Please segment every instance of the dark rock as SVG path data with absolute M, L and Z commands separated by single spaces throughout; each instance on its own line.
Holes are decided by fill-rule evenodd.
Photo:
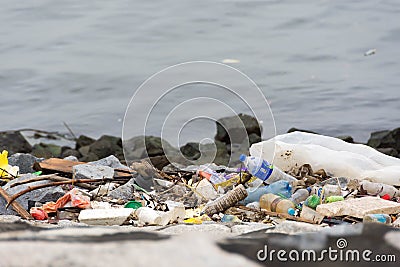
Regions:
M 341 136 L 335 137 L 349 143 L 354 143 L 354 141 L 353 137 L 349 136 L 348 136 L 344 135 L 346 136 Z
M 165 154 L 170 155 L 180 155 L 179 151 L 166 141 L 159 137 L 151 136 L 138 136 L 125 141 L 124 142 L 124 150 L 126 157 L 127 161 L 132 161 L 149 157 L 161 156 Z
M 377 148 L 378 151 L 384 154 L 394 157 L 398 157 L 399 155 L 398 151 L 393 148 Z
M 76 141 L 76 150 L 79 150 L 81 147 L 88 146 L 94 143 L 96 140 L 87 136 L 83 135 L 81 135 Z
M 188 160 L 181 156 L 169 156 L 164 155 L 160 156 L 152 157 L 144 159 L 145 160 L 149 162 L 156 168 L 160 170 L 161 170 L 166 166 L 172 163 L 177 164 L 184 166 L 192 165 L 192 162 Z
M 201 144 L 200 146 L 201 156 L 199 159 L 197 164 L 205 164 L 213 162 L 218 165 L 223 165 L 227 166 L 229 162 L 229 156 L 227 148 L 225 143 L 217 141 L 214 142 L 216 143 L 205 144 Z
M 41 143 L 33 146 L 32 151 L 32 155 L 33 155 L 39 158 L 49 158 L 60 157 L 61 155 L 62 149 L 60 146 L 52 144 L 47 144 Z
M 90 146 L 88 156 L 84 157 L 85 161 L 90 161 L 97 160 L 113 155 L 120 159 L 123 159 L 122 142 L 121 138 L 112 136 L 104 135 L 103 136 L 93 143 Z
M 28 153 L 32 151 L 32 147 L 31 146 L 19 131 L 9 131 L 7 132 L 0 132 L 0 146 L 1 152 L 3 149 L 8 151 L 10 155 L 16 153 Z
M 254 133 L 252 134 L 250 134 L 249 137 L 249 144 L 250 146 L 255 143 L 261 142 L 262 141 L 261 136 Z
M 30 154 L 29 154 L 18 153 L 14 154 L 8 158 L 9 164 L 12 166 L 18 166 L 19 168 L 19 172 L 22 174 L 31 173 L 36 171 L 32 168 L 32 167 L 35 162 L 37 162 L 41 161 L 41 160 Z
M 318 133 L 308 130 L 300 129 L 294 127 L 290 128 L 287 132 L 288 133 L 294 132 L 296 131 L 309 133 L 318 134 Z
M 89 146 L 84 146 L 78 149 L 78 152 L 84 157 L 89 155 L 90 146 L 88 145 Z
M 216 123 L 217 125 L 217 133 L 215 137 L 215 140 L 223 142 L 227 144 L 234 143 L 241 144 L 249 135 L 254 133 L 261 137 L 261 128 L 258 122 L 254 117 L 247 115 L 243 114 L 239 114 L 238 116 L 227 117 L 219 119 Z
M 187 158 L 191 160 L 197 160 L 200 156 L 200 148 L 199 150 L 200 143 L 190 142 L 180 148 L 181 153 Z
M 391 131 L 387 130 L 383 131 L 379 131 L 371 133 L 370 139 L 368 140 L 367 145 L 374 148 L 396 148 L 396 141 L 393 137 L 393 135 Z
M 69 156 L 73 156 L 77 158 L 79 158 L 83 156 L 79 153 L 80 152 L 74 149 L 69 148 L 64 150 L 63 151 L 61 154 L 61 158 L 64 158 Z
M 395 128 L 397 129 L 392 130 L 392 135 L 394 139 L 396 142 L 396 146 L 394 147 L 400 154 L 400 128 Z

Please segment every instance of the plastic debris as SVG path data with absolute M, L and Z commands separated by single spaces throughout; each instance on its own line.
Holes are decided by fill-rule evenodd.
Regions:
M 8 163 L 8 151 L 4 149 L 0 155 L 0 178 L 12 178 L 17 176 L 19 171 L 19 167 L 17 166 L 10 166 Z
M 376 53 L 377 51 L 377 49 L 371 49 L 367 51 L 364 53 L 364 56 L 370 56 Z

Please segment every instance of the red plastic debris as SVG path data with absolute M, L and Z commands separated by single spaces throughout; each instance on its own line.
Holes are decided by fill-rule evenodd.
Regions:
M 39 220 L 44 220 L 48 218 L 48 216 L 46 212 L 41 208 L 36 207 L 33 207 L 30 209 L 30 213 L 34 219 Z

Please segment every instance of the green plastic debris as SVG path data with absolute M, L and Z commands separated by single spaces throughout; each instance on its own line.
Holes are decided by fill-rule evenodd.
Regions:
M 130 201 L 126 203 L 124 207 L 126 208 L 130 208 L 137 209 L 141 207 L 142 207 L 142 203 L 135 201 Z

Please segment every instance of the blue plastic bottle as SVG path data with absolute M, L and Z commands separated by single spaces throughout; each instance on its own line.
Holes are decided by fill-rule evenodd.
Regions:
M 270 184 L 269 186 L 261 186 L 255 189 L 256 188 L 247 188 L 246 191 L 248 192 L 248 196 L 243 201 L 246 205 L 252 202 L 257 202 L 259 201 L 261 196 L 265 194 L 271 193 L 285 198 L 290 198 L 292 194 L 292 187 L 291 185 L 288 181 L 282 180 Z
M 272 165 L 270 164 L 266 161 L 258 157 L 248 156 L 241 154 L 239 158 L 240 161 L 243 162 L 246 167 L 251 174 L 256 177 L 264 181 L 266 181 L 272 173 L 273 169 Z

